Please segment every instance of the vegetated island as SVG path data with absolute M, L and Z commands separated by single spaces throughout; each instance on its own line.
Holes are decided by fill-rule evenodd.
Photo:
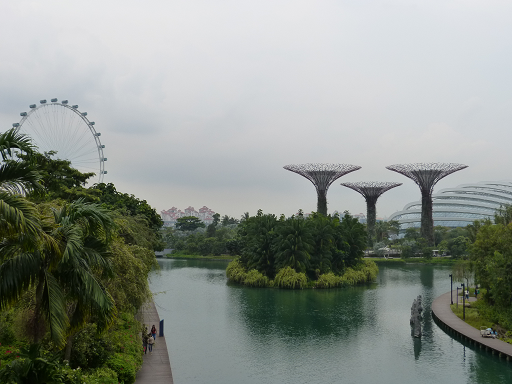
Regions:
M 374 261 L 363 259 L 367 238 L 365 226 L 346 212 L 344 216 L 313 214 L 306 218 L 301 211 L 296 215 L 286 218 L 283 214 L 279 219 L 273 214 L 265 214 L 260 210 L 256 216 L 246 218 L 240 224 L 240 256 L 228 264 L 226 272 L 229 281 L 252 287 L 272 287 L 290 289 L 344 287 L 373 281 L 378 273 L 378 268 Z

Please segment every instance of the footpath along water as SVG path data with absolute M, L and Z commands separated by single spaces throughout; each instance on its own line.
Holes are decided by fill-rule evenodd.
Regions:
M 291 291 L 268 289 L 250 289 L 226 284 L 225 272 L 226 262 L 187 260 L 160 260 L 161 270 L 151 276 L 151 289 L 157 293 L 155 300 L 160 317 L 165 320 L 167 342 L 175 383 L 327 383 L 331 382 L 395 384 L 396 382 L 485 384 L 512 383 L 512 364 L 462 341 L 454 339 L 434 323 L 430 309 L 431 301 L 450 289 L 449 267 L 414 265 L 380 265 L 380 272 L 376 282 L 368 286 L 344 289 Z M 410 336 L 409 318 L 412 301 L 422 294 L 424 307 L 423 338 L 415 339 Z

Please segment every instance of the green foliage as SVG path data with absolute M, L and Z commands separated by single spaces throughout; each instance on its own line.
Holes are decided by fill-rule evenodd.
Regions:
M 111 369 L 107 367 L 102 367 L 95 370 L 88 374 L 82 376 L 80 384 L 118 384 L 119 382 L 118 376 L 116 372 Z
M 53 158 L 56 152 L 34 153 L 29 156 L 25 155 L 20 155 L 21 158 L 30 162 L 37 166 L 37 169 L 42 178 L 41 183 L 44 189 L 36 193 L 31 194 L 30 198 L 35 201 L 49 201 L 57 199 L 61 199 L 69 201 L 84 198 L 90 201 L 98 201 L 99 199 L 95 190 L 90 190 L 85 188 L 85 184 L 89 178 L 95 175 L 93 172 L 87 173 L 83 173 L 71 167 L 71 162 L 68 160 L 64 160 Z
M 276 275 L 274 280 L 274 284 L 276 287 L 288 289 L 304 289 L 307 285 L 307 278 L 305 274 L 301 272 L 296 272 L 296 270 L 289 266 L 280 269 Z
M 492 275 L 497 265 L 501 265 L 508 271 L 512 272 L 508 263 L 512 256 L 512 224 L 505 226 L 501 224 L 492 225 L 490 222 L 479 228 L 475 241 L 471 247 L 470 258 L 475 271 L 475 276 L 482 288 L 490 289 L 494 279 Z
M 229 263 L 226 271 L 226 275 L 228 279 L 239 284 L 245 285 L 253 287 L 271 287 L 274 283 L 266 276 L 265 276 L 260 272 L 254 269 L 248 271 L 241 265 L 239 257 Z
M 136 374 L 137 370 L 137 366 L 131 357 L 124 355 L 120 353 L 115 353 L 106 363 L 108 367 L 117 374 L 118 380 L 127 384 L 131 384 L 135 382 Z
M 205 224 L 198 218 L 194 216 L 187 216 L 179 218 L 178 218 L 175 225 L 176 229 L 180 230 L 181 231 L 192 231 L 198 228 L 204 228 Z
M 100 202 L 112 210 L 126 210 L 133 216 L 142 215 L 146 217 L 149 227 L 156 231 L 162 227 L 163 223 L 162 219 L 155 209 L 150 206 L 145 200 L 141 200 L 132 195 L 124 193 L 118 192 L 112 183 L 105 184 L 105 183 L 94 185 L 94 188 L 100 192 Z
M 244 281 L 247 274 L 247 272 L 245 268 L 241 263 L 239 258 L 238 258 L 236 259 L 235 259 L 229 263 L 226 269 L 226 275 L 228 279 L 234 282 L 241 284 L 243 284 Z
M 343 272 L 346 268 L 358 264 L 362 257 L 366 246 L 366 232 L 363 225 L 346 213 L 341 220 L 338 216 L 324 216 L 317 213 L 305 219 L 301 214 L 287 218 L 282 215 L 278 220 L 275 215 L 259 212 L 255 217 L 245 217 L 241 222 L 238 232 L 240 240 L 237 245 L 241 247 L 241 264 L 248 269 L 255 269 L 272 279 L 279 269 L 290 266 L 297 272 L 304 272 L 311 278 L 315 278 L 320 274 L 332 271 L 336 274 Z
M 478 310 L 480 316 L 487 321 L 497 324 L 506 329 L 512 330 L 512 307 L 506 307 L 506 308 L 493 305 L 487 301 L 483 300 L 479 300 L 476 302 L 470 305 Z
M 506 205 L 501 205 L 499 209 L 497 209 L 495 213 L 494 220 L 495 224 L 499 224 L 506 225 L 510 224 L 512 221 L 512 205 L 510 204 L 504 204 Z
M 334 272 L 330 272 L 325 274 L 320 275 L 318 279 L 315 284 L 316 289 L 317 288 L 333 288 L 342 286 L 342 280 L 343 282 L 342 276 L 338 276 L 333 273 Z
M 63 383 L 64 377 L 58 355 L 49 353 L 41 350 L 41 344 L 33 344 L 27 348 L 22 348 L 16 358 L 9 363 L 3 366 L 0 370 L 0 382 L 7 384 L 15 383 L 18 384 L 32 384 Z
M 364 283 L 370 282 L 375 280 L 378 274 L 378 267 L 375 262 L 369 260 L 365 260 L 353 268 L 347 268 L 344 274 L 340 276 L 334 275 L 332 272 L 320 275 L 318 279 L 315 283 L 315 288 L 330 288 L 351 286 Z
M 111 346 L 107 339 L 97 332 L 97 327 L 95 323 L 87 325 L 74 335 L 73 340 L 73 346 L 70 361 L 70 366 L 74 367 L 91 368 L 96 368 L 100 367 L 104 364 L 111 353 Z
M 117 237 L 113 239 L 109 249 L 110 253 L 110 259 L 114 276 L 104 284 L 116 302 L 116 306 L 119 310 L 134 313 L 151 297 L 151 292 L 149 288 L 147 277 L 152 268 L 157 266 L 156 259 L 153 251 L 146 248 L 135 245 L 128 245 L 120 238 Z
M 313 249 L 313 244 L 314 240 L 311 228 L 308 221 L 300 217 L 296 218 L 292 217 L 276 229 L 278 235 L 275 241 L 276 257 L 276 268 L 290 267 L 299 272 L 305 272 L 307 267 L 310 265 L 309 260 L 311 258 L 310 253 Z
M 253 269 L 248 272 L 247 272 L 243 281 L 243 284 L 247 286 L 256 287 L 268 287 L 271 285 L 268 277 L 263 275 L 262 273 L 254 269 Z

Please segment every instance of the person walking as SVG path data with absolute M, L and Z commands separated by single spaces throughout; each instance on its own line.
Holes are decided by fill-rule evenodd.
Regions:
M 142 336 L 143 341 L 143 345 L 144 353 L 145 354 L 147 353 L 148 343 L 148 338 L 149 340 L 148 334 L 144 332 Z
M 148 345 L 150 353 L 151 355 L 152 353 L 153 346 L 154 342 L 154 339 L 152 335 L 150 333 L 148 340 Z
M 151 333 L 154 340 L 156 340 L 156 335 L 157 331 L 155 325 L 153 325 L 151 329 Z

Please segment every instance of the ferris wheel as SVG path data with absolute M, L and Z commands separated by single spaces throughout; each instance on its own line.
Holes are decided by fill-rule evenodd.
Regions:
M 105 158 L 103 152 L 105 146 L 101 144 L 100 138 L 101 134 L 94 129 L 95 123 L 87 118 L 87 112 L 80 112 L 77 105 L 69 105 L 67 100 L 58 101 L 55 97 L 49 104 L 46 100 L 40 100 L 40 105 L 32 104 L 29 111 L 19 113 L 22 117 L 21 122 L 12 124 L 21 132 L 30 136 L 41 153 L 52 151 L 57 152 L 53 157 L 71 162 L 71 166 L 83 173 L 94 172 L 98 183 L 103 182 L 103 176 L 108 173 L 104 168 Z

